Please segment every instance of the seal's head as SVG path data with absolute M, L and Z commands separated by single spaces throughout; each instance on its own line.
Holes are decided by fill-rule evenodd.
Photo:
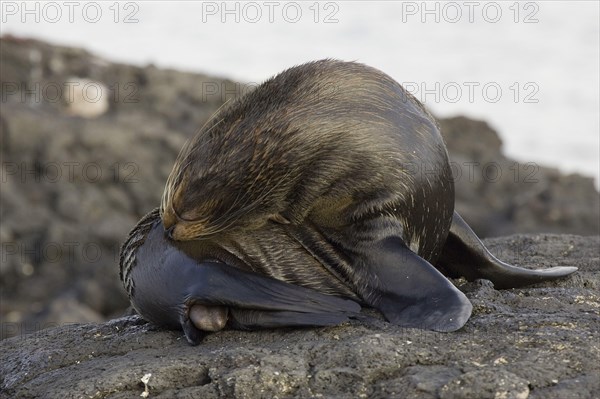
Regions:
M 173 239 L 181 241 L 205 238 L 224 231 L 240 229 L 246 232 L 262 227 L 269 219 L 283 224 L 300 218 L 300 213 L 305 213 L 321 184 L 328 186 L 327 174 L 344 169 L 337 152 L 343 137 L 347 137 L 343 124 L 338 120 L 326 122 L 330 110 L 340 106 L 334 95 L 324 98 L 322 91 L 340 76 L 329 77 L 329 81 L 321 81 L 322 69 L 335 69 L 328 63 L 315 63 L 310 65 L 311 72 L 306 72 L 301 68 L 293 68 L 263 83 L 251 91 L 225 105 L 207 123 L 181 150 L 166 184 L 161 205 L 161 216 L 165 228 Z M 323 114 L 323 118 L 306 118 L 307 109 L 317 109 Z M 331 134 L 331 124 L 339 127 L 339 135 Z M 315 76 L 307 83 L 306 73 Z M 320 163 L 313 162 L 320 157 Z
M 221 232 L 236 229 L 250 230 L 261 227 L 270 219 L 280 221 L 284 219 L 278 214 L 286 208 L 292 183 L 288 159 L 290 153 L 276 144 L 279 140 L 269 132 L 256 132 L 250 128 L 226 121 L 237 120 L 236 115 L 225 115 L 215 125 L 204 129 L 183 148 L 167 181 L 161 204 L 161 216 L 164 227 L 172 239 L 179 241 L 207 238 Z

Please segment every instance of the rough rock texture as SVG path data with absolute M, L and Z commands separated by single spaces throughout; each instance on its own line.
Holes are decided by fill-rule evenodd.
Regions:
M 498 135 L 486 122 L 472 120 L 463 116 L 439 120 L 446 143 L 452 164 L 456 191 L 456 209 L 478 234 L 483 237 L 533 232 L 581 234 L 600 234 L 600 198 L 592 179 L 577 174 L 565 175 L 555 169 L 542 166 L 532 162 L 517 162 L 506 157 L 502 152 L 502 143 Z
M 26 398 L 137 398 L 144 390 L 143 375 L 151 373 L 148 385 L 150 398 L 334 398 L 357 397 L 386 398 L 544 398 L 595 398 L 600 390 L 600 238 L 565 235 L 515 235 L 486 241 L 493 252 L 510 262 L 537 267 L 573 264 L 581 269 L 574 276 L 560 281 L 519 289 L 496 291 L 488 280 L 456 281 L 475 306 L 473 314 L 463 329 L 454 333 L 439 333 L 394 327 L 384 321 L 372 310 L 365 311 L 369 318 L 330 328 L 265 330 L 256 332 L 224 331 L 209 335 L 200 346 L 190 347 L 180 331 L 161 331 L 136 316 L 125 317 L 102 324 L 66 325 L 4 340 L 1 344 L 0 386 L 5 397 Z
M 127 233 L 140 217 L 159 203 L 165 181 L 181 146 L 224 101 L 248 89 L 233 82 L 201 75 L 160 69 L 150 66 L 144 68 L 108 62 L 80 49 L 52 46 L 42 42 L 3 36 L 0 40 L 0 83 L 2 87 L 2 105 L 0 115 L 0 155 L 2 159 L 0 202 L 1 279 L 0 294 L 1 338 L 67 322 L 97 322 L 122 315 L 129 303 L 118 279 L 118 250 Z M 565 176 L 550 168 L 528 169 L 521 165 L 517 176 L 512 161 L 502 155 L 500 138 L 485 123 L 460 117 L 440 121 L 456 171 L 457 209 L 481 236 L 490 236 L 523 232 L 554 232 L 598 235 L 600 200 L 591 178 L 575 175 Z M 97 82 L 108 91 L 108 111 L 95 118 L 74 116 L 70 88 L 85 82 Z M 492 163 L 496 162 L 502 173 L 502 178 L 495 179 Z M 426 165 L 416 165 L 415 173 L 426 172 Z M 94 99 L 95 91 L 90 90 L 89 101 Z
M 99 321 L 121 313 L 129 304 L 119 282 L 117 264 L 119 248 L 127 233 L 140 217 L 159 203 L 162 190 L 177 154 L 184 143 L 230 95 L 221 95 L 221 91 L 235 89 L 235 83 L 202 75 L 108 63 L 80 49 L 51 46 L 40 42 L 4 37 L 0 46 L 2 98 L 1 126 L 2 188 L 0 195 L 1 207 L 2 275 L 0 312 L 3 322 L 17 323 L 25 330 L 64 321 Z M 100 82 L 109 89 L 110 110 L 98 118 L 86 119 L 69 115 L 69 86 L 81 78 Z M 2 327 L 1 337 L 13 335 L 15 331 Z

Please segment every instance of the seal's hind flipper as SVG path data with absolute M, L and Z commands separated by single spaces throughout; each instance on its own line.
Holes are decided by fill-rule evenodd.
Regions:
M 532 270 L 518 267 L 502 262 L 492 255 L 472 230 L 456 211 L 454 213 L 452 223 L 448 237 L 436 266 L 451 277 L 462 276 L 471 281 L 477 279 L 487 279 L 493 282 L 495 287 L 499 289 L 519 287 L 540 282 L 564 277 L 576 271 L 577 267 L 557 267 L 541 270 Z
M 452 283 L 430 264 L 409 249 L 399 237 L 388 237 L 369 246 L 367 250 L 362 249 L 360 256 L 368 267 L 373 285 L 365 290 L 369 291 L 374 290 L 372 294 L 366 298 L 368 303 L 382 312 L 389 321 L 400 326 L 446 332 L 456 330 L 462 327 L 470 317 L 472 305 L 462 292 L 457 289 Z

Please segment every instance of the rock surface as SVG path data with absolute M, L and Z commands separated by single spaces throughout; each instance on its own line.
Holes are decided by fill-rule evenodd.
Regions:
M 42 42 L 5 36 L 0 39 L 0 82 L 2 86 L 2 111 L 0 115 L 0 131 L 2 166 L 0 201 L 1 280 L 0 293 L 1 338 L 66 322 L 96 322 L 121 315 L 129 304 L 118 277 L 117 259 L 120 245 L 135 222 L 159 203 L 165 182 L 178 152 L 186 140 L 226 101 L 248 88 L 234 82 L 197 74 L 111 63 L 80 49 L 55 46 Z M 527 232 L 549 232 L 587 235 L 600 233 L 600 199 L 591 178 L 574 175 L 565 176 L 552 169 L 517 164 L 503 155 L 499 136 L 484 122 L 458 117 L 439 121 L 456 171 L 457 209 L 481 236 L 491 236 Z M 73 115 L 73 101 L 81 101 L 81 96 L 71 96 L 71 88 L 82 88 L 91 83 L 87 101 L 94 102 L 97 87 L 107 91 L 102 98 L 108 101 L 108 110 L 84 117 Z M 423 172 L 424 165 L 416 165 L 415 173 Z M 501 177 L 494 175 L 500 169 Z
M 441 129 L 446 142 L 453 170 L 456 193 L 456 209 L 480 237 L 498 236 L 519 233 L 532 233 L 536 232 L 591 235 L 600 233 L 600 197 L 591 179 L 577 174 L 564 175 L 556 169 L 542 166 L 532 162 L 518 162 L 505 156 L 502 151 L 502 144 L 498 135 L 486 122 L 473 120 L 465 117 L 456 117 L 440 120 Z
M 374 310 L 363 310 L 369 318 L 330 328 L 266 330 L 254 332 L 226 331 L 211 334 L 197 347 L 189 346 L 181 332 L 160 330 L 136 316 L 123 317 L 103 324 L 65 325 L 1 341 L 0 387 L 5 398 L 136 398 L 144 391 L 143 376 L 150 373 L 148 388 L 150 398 L 341 398 L 349 397 L 392 398 L 544 398 L 595 398 L 600 388 L 600 238 L 565 235 L 515 235 L 508 237 L 485 240 L 492 252 L 509 262 L 538 268 L 559 265 L 578 265 L 579 271 L 570 278 L 520 289 L 496 291 L 487 279 L 469 283 L 457 279 L 457 284 L 473 303 L 474 313 L 463 329 L 453 333 L 441 333 L 399 328 L 386 323 Z

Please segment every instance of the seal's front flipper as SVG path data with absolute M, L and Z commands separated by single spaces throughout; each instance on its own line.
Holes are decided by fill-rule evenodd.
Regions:
M 223 305 L 236 308 L 276 311 L 288 311 L 304 313 L 332 313 L 350 315 L 360 312 L 360 306 L 354 301 L 320 293 L 318 291 L 284 282 L 267 276 L 241 270 L 231 266 L 221 263 L 204 262 L 198 264 L 193 280 L 190 284 L 188 297 L 189 301 L 201 303 L 207 305 Z
M 181 317 L 180 324 L 188 341 L 193 345 L 197 345 L 208 331 L 218 331 L 224 327 L 224 319 L 234 328 L 247 329 L 296 326 L 326 326 L 339 324 L 358 314 L 361 308 L 356 302 L 329 295 L 322 294 L 314 290 L 291 284 L 262 275 L 241 270 L 223 263 L 211 262 L 195 262 L 186 257 L 181 259 L 186 261 L 179 263 L 179 277 L 188 282 L 187 293 L 184 300 L 186 310 Z
M 544 281 L 557 279 L 568 275 L 576 271 L 577 267 L 557 267 L 541 270 L 533 270 L 517 267 L 500 261 L 490 253 L 472 230 L 456 211 L 454 214 L 449 234 L 436 267 L 452 277 L 462 276 L 471 281 L 479 278 L 491 280 L 498 289 L 519 287 Z
M 365 289 L 373 293 L 365 298 L 370 305 L 380 310 L 390 322 L 405 327 L 418 328 L 444 332 L 457 330 L 463 326 L 471 315 L 472 306 L 468 299 L 452 283 L 430 264 L 409 249 L 399 237 L 392 236 L 381 240 L 360 251 L 360 257 L 369 271 L 372 286 Z

